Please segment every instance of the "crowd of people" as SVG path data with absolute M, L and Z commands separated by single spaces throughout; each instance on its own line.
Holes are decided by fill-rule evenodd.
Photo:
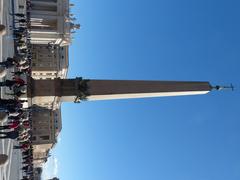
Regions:
M 33 155 L 32 136 L 32 123 L 31 118 L 33 109 L 28 107 L 26 98 L 27 88 L 27 77 L 31 75 L 31 62 L 32 58 L 31 47 L 31 39 L 30 30 L 31 26 L 30 15 L 28 10 L 32 8 L 30 0 L 26 0 L 26 5 L 27 9 L 26 13 L 14 12 L 10 14 L 13 18 L 13 23 L 10 27 L 10 29 L 13 33 L 14 47 L 14 57 L 8 57 L 0 62 L 0 72 L 3 70 L 9 74 L 5 77 L 3 81 L 0 81 L 0 87 L 5 87 L 4 96 L 0 97 L 0 139 L 10 139 L 15 140 L 13 147 L 14 151 L 19 151 L 22 155 L 22 166 L 20 167 L 22 171 L 22 180 L 34 180 L 34 167 L 33 163 L 34 159 Z M 0 36 L 6 34 L 6 28 L 4 25 L 0 26 Z M 7 155 L 1 157 L 0 153 L 0 159 L 5 157 L 7 161 Z M 53 48 L 53 45 L 49 44 L 49 49 Z M 3 115 L 6 117 L 1 119 L 1 115 Z M 6 74 L 4 75 L 0 75 L 2 79 Z M 0 162 L 0 166 L 2 165 Z
M 29 14 L 16 13 L 11 14 L 13 18 L 13 25 L 9 27 L 13 31 L 14 47 L 15 52 L 13 57 L 9 57 L 0 62 L 0 68 L 11 73 L 10 78 L 5 78 L 5 80 L 0 83 L 0 87 L 5 87 L 6 90 L 5 97 L 0 98 L 0 113 L 7 117 L 7 121 L 0 126 L 0 139 L 11 139 L 16 140 L 17 143 L 13 146 L 14 150 L 20 150 L 22 154 L 22 166 L 21 168 L 23 172 L 22 180 L 30 180 L 34 179 L 33 164 L 33 151 L 32 142 L 31 119 L 31 108 L 25 107 L 23 103 L 27 103 L 27 100 L 23 100 L 27 92 L 27 76 L 29 76 L 31 72 L 30 66 L 32 57 L 31 52 L 30 34 L 29 30 L 30 26 L 30 18 Z M 31 5 L 27 3 L 28 7 Z
M 13 67 L 14 71 L 12 71 L 12 79 L 1 82 L 0 86 L 4 86 L 8 88 L 13 92 L 5 94 L 10 95 L 14 98 L 13 99 L 5 100 L 4 107 L 1 107 L 1 99 L 0 102 L 0 109 L 3 108 L 8 115 L 8 121 L 7 125 L 0 127 L 0 129 L 7 130 L 7 132 L 0 132 L 0 138 L 9 138 L 14 139 L 19 143 L 12 148 L 16 149 L 20 149 L 22 154 L 22 167 L 23 175 L 22 180 L 28 180 L 33 179 L 33 152 L 31 136 L 32 135 L 31 128 L 31 112 L 29 108 L 23 108 L 24 100 L 20 100 L 22 96 L 26 94 L 27 86 L 27 82 L 23 79 L 30 75 L 30 68 L 32 56 L 31 52 L 30 33 L 29 31 L 30 27 L 30 16 L 27 12 L 26 14 L 20 13 L 11 14 L 13 17 L 14 23 L 12 28 L 15 45 L 15 57 L 8 57 L 5 62 L 0 63 L 0 66 L 7 68 Z M 30 8 L 30 3 L 26 5 Z
M 11 139 L 16 140 L 18 144 L 13 146 L 14 149 L 20 149 L 22 153 L 22 158 L 23 158 L 22 162 L 23 166 L 22 168 L 24 175 L 24 180 L 28 179 L 33 176 L 33 158 L 32 149 L 33 151 L 32 145 L 31 134 L 32 136 L 31 127 L 31 112 L 29 108 L 23 108 L 23 104 L 26 100 L 20 100 L 16 98 L 12 99 L 0 99 L 0 105 L 1 113 L 6 113 L 7 117 L 7 123 L 4 125 L 0 126 L 0 139 Z
M 30 67 L 32 56 L 31 49 L 31 45 L 30 30 L 29 32 L 30 26 L 30 19 L 28 14 L 16 13 L 12 14 L 14 21 L 14 25 L 12 28 L 15 47 L 15 52 L 16 56 L 7 60 L 5 64 L 3 63 L 2 65 L 7 67 L 16 66 L 18 70 L 18 73 L 24 74 L 29 74 L 30 72 Z

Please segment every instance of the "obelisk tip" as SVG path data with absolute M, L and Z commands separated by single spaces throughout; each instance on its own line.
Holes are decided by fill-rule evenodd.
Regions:
M 234 86 L 232 84 L 229 86 L 222 86 L 216 85 L 218 86 L 212 86 L 213 91 L 214 90 L 218 90 L 218 91 L 222 90 L 226 90 L 231 89 L 233 91 L 234 90 Z

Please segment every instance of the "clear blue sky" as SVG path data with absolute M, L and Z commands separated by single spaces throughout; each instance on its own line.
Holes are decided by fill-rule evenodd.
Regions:
M 240 96 L 239 91 L 240 61 L 240 0 L 122 0 L 71 0 L 75 5 L 73 11 L 82 27 L 75 35 L 75 39 L 70 49 L 70 60 L 69 77 L 81 76 L 85 78 L 114 79 L 165 80 L 197 80 L 210 81 L 213 85 L 218 84 L 228 85 L 232 83 L 237 87 L 235 92 L 213 92 L 207 95 L 197 96 L 107 101 L 85 102 L 78 104 L 66 103 L 62 105 L 63 127 L 61 135 L 61 140 L 54 150 L 54 156 L 58 159 L 59 167 L 58 174 L 61 180 L 240 180 L 240 113 L 239 108 Z

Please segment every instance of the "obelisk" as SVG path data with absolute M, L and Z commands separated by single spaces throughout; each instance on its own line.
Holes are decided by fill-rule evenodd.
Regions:
M 77 78 L 75 79 L 64 79 L 42 80 L 36 80 L 30 79 L 29 84 L 28 97 L 34 99 L 33 104 L 37 104 L 39 101 L 43 102 L 55 97 L 59 97 L 61 102 L 78 102 L 82 100 L 104 100 L 117 99 L 140 98 L 158 97 L 167 96 L 194 95 L 203 94 L 207 93 L 213 89 L 209 82 L 200 82 L 178 81 L 150 81 L 128 80 L 93 80 L 87 79 Z

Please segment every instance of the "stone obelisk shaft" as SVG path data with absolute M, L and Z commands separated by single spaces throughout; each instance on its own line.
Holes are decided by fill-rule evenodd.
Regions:
M 50 99 L 55 97 L 59 97 L 61 102 L 74 102 L 85 99 L 90 100 L 103 100 L 116 99 L 139 98 L 155 97 L 168 96 L 191 95 L 204 94 L 208 93 L 212 89 L 211 85 L 207 82 L 199 82 L 177 81 L 146 81 L 124 80 L 84 80 L 80 78 L 74 79 L 65 79 L 43 80 L 35 80 L 31 79 L 31 88 L 28 92 L 28 97 L 33 98 L 35 103 L 42 101 L 42 103 Z
M 189 82 L 167 81 L 133 81 L 121 80 L 117 81 L 113 80 L 92 80 L 88 82 L 89 89 L 89 93 L 88 100 L 102 100 L 117 99 L 140 98 L 158 97 L 167 96 L 193 95 L 200 94 L 204 94 L 208 93 L 211 89 L 211 85 L 207 82 Z

